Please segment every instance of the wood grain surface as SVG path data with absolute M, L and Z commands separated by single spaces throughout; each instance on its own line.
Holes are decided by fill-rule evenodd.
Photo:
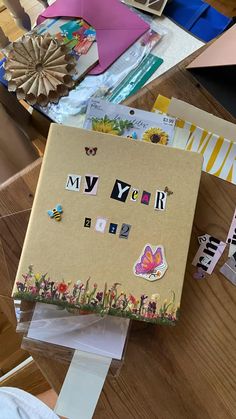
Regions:
M 35 361 L 31 360 L 27 365 L 20 366 L 17 370 L 13 372 L 5 378 L 3 377 L 0 383 L 0 387 L 14 387 L 19 388 L 34 395 L 37 395 L 41 393 L 50 389 L 50 386 L 40 371 Z
M 12 325 L 16 325 L 13 304 L 10 298 L 18 264 L 31 210 L 39 173 L 40 170 L 41 158 L 29 166 L 24 170 L 11 178 L 6 182 L 0 186 L 0 264 L 1 268 L 0 273 L 0 306 L 7 316 Z
M 29 356 L 27 352 L 21 348 L 21 343 L 22 337 L 16 333 L 15 328 L 9 321 L 7 317 L 1 308 L 1 301 L 0 304 L 0 377 L 4 375 L 23 361 Z
M 225 419 L 236 418 L 236 329 L 235 325 L 236 315 L 236 288 L 219 273 L 219 268 L 228 256 L 226 251 L 213 274 L 206 279 L 199 281 L 192 279 L 193 269 L 191 262 L 198 247 L 197 236 L 204 233 L 212 234 L 222 240 L 226 238 L 236 204 L 236 186 L 204 173 L 202 175 L 193 228 L 182 298 L 180 321 L 176 327 L 155 326 L 133 321 L 124 362 L 117 377 L 108 376 L 94 415 L 96 419 L 134 418 L 179 419 Z M 153 82 L 126 103 L 134 107 L 150 110 L 158 93 L 179 98 L 233 122 L 234 118 L 215 101 L 183 68 L 189 59 Z M 31 204 L 38 177 L 40 162 L 36 162 L 26 173 L 21 174 L 4 189 L 0 189 L 0 214 L 25 208 Z M 3 244 L 3 250 L 10 275 L 9 282 L 13 283 L 13 276 L 19 256 L 27 221 L 25 215 L 17 221 L 17 216 L 2 220 L 10 242 L 0 226 L 0 237 Z M 52 386 L 59 392 L 69 365 L 69 360 L 62 362 L 47 353 L 40 351 L 27 340 L 25 344 Z M 5 284 L 5 289 L 9 289 L 9 284 Z M 1 283 L 7 281 L 1 277 Z

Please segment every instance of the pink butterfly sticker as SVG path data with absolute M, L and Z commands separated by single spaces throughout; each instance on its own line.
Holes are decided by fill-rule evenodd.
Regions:
M 154 246 L 147 244 L 144 248 L 138 261 L 134 264 L 133 271 L 134 275 L 142 277 L 149 281 L 154 281 L 162 278 L 166 271 L 168 266 L 165 258 L 163 246 L 160 245 Z

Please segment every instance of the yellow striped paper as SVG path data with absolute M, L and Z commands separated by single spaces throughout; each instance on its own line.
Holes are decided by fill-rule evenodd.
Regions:
M 236 143 L 194 125 L 187 121 L 177 119 L 175 134 L 173 142 L 173 147 L 185 149 L 190 151 L 194 151 L 202 154 L 204 159 L 203 168 L 204 171 L 229 182 L 236 184 Z M 152 111 L 155 112 L 167 113 L 168 107 L 170 103 L 170 99 L 164 97 L 159 95 L 153 107 Z

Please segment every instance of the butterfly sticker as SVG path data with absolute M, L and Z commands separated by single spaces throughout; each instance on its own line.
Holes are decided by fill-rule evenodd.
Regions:
M 147 244 L 144 248 L 138 261 L 134 264 L 133 271 L 134 275 L 141 277 L 149 281 L 155 281 L 161 279 L 165 273 L 168 267 L 165 257 L 164 250 L 163 246 L 159 245 L 158 246 L 154 246 Z
M 166 186 L 164 190 L 165 194 L 166 192 L 168 196 L 172 195 L 174 193 L 170 190 L 168 190 L 170 189 Z
M 85 149 L 86 155 L 91 156 L 95 156 L 97 152 L 97 147 L 92 148 L 90 147 L 85 147 Z

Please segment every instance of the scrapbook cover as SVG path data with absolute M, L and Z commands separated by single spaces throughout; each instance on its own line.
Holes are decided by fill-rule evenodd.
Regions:
M 126 317 L 158 323 L 175 324 L 178 314 L 190 237 L 201 172 L 202 158 L 200 154 L 106 134 L 52 124 L 50 131 L 37 189 L 13 292 L 14 298 L 51 303 L 62 306 Z

